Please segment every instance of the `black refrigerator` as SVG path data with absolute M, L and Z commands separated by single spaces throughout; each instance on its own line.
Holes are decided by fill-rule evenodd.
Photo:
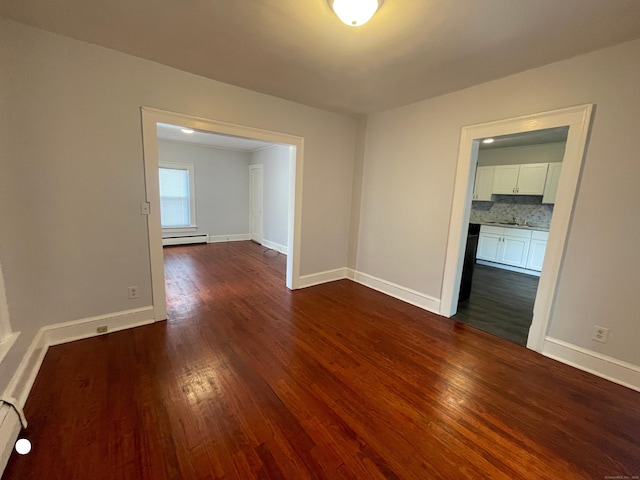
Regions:
M 464 302 L 469 298 L 471 291 L 473 271 L 478 243 L 480 230 L 480 224 L 470 223 L 468 231 L 465 253 L 463 265 L 458 304 L 459 303 Z

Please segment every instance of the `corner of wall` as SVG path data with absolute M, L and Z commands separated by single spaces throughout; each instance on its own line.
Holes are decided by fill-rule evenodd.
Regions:
M 347 260 L 347 267 L 351 269 L 355 269 L 357 265 L 357 257 L 358 243 L 360 224 L 360 218 L 364 167 L 365 159 L 365 150 L 367 126 L 367 117 L 363 117 L 358 120 L 356 132 L 354 155 L 354 162 L 352 180 L 352 190 L 350 219 L 349 240 Z
M 0 477 L 5 468 L 21 429 L 21 422 L 16 410 L 22 411 L 26 402 L 49 347 L 55 345 L 100 335 L 97 331 L 97 326 L 107 326 L 109 333 L 148 324 L 154 322 L 153 316 L 154 310 L 152 306 L 140 308 L 50 325 L 41 328 L 33 337 L 32 341 L 26 349 L 18 366 L 2 396 L 6 399 L 15 399 L 14 409 L 3 402 L 0 406 Z

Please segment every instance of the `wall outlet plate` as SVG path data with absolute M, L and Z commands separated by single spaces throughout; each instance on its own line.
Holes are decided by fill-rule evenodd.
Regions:
M 594 328 L 594 331 L 592 339 L 599 342 L 603 343 L 607 343 L 609 336 L 609 329 L 607 328 L 596 325 Z
M 129 287 L 128 288 L 128 298 L 131 299 L 135 299 L 139 298 L 138 286 L 131 286 Z
M 108 326 L 104 325 L 105 326 L 98 326 L 97 328 L 97 332 L 98 334 L 107 333 L 108 331 Z

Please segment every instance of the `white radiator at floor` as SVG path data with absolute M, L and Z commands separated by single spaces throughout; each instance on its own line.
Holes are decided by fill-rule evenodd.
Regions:
M 209 238 L 209 234 L 199 234 L 197 235 L 187 235 L 167 237 L 163 237 L 163 246 L 172 245 L 197 244 L 198 243 L 208 243 Z

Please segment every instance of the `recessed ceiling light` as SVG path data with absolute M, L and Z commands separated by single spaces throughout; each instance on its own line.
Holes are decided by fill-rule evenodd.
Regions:
M 494 139 L 492 138 L 486 138 L 488 139 L 484 139 L 483 142 L 485 144 L 490 144 L 494 142 Z
M 182 128 L 181 131 L 186 134 L 190 134 L 194 133 L 194 130 L 189 128 Z

